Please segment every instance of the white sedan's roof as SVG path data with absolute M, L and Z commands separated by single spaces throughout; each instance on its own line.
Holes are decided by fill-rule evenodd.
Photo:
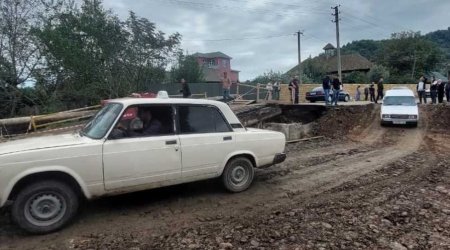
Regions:
M 413 90 L 407 89 L 395 88 L 397 89 L 393 89 L 386 91 L 386 95 L 384 96 L 414 96 Z
M 121 103 L 125 106 L 127 106 L 137 104 L 193 104 L 214 105 L 219 106 L 226 105 L 225 103 L 217 101 L 200 99 L 178 98 L 139 98 L 127 97 L 125 98 L 111 99 L 107 102 Z
M 240 124 L 239 120 L 228 105 L 226 103 L 218 101 L 201 99 L 177 98 L 136 98 L 131 97 L 127 98 L 111 99 L 107 101 L 110 103 L 120 103 L 127 107 L 131 105 L 146 104 L 186 104 L 209 105 L 213 105 L 219 108 L 230 124 L 236 123 Z

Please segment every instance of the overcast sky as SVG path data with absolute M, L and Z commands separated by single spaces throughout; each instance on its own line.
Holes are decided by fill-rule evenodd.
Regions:
M 240 81 L 250 79 L 269 70 L 286 71 L 297 64 L 297 40 L 294 34 L 299 29 L 303 31 L 301 55 L 302 60 L 310 56 L 315 56 L 322 52 L 322 48 L 329 42 L 336 46 L 335 24 L 331 22 L 331 7 L 340 4 L 341 15 L 341 46 L 353 40 L 366 39 L 379 39 L 388 38 L 391 33 L 406 30 L 420 31 L 424 34 L 439 29 L 446 29 L 449 25 L 450 0 L 342 0 L 338 1 L 322 0 L 181 0 L 104 0 L 104 6 L 125 19 L 131 10 L 155 23 L 159 29 L 168 34 L 178 32 L 182 35 L 182 49 L 190 53 L 220 51 L 232 57 L 231 65 L 233 69 L 241 71 Z

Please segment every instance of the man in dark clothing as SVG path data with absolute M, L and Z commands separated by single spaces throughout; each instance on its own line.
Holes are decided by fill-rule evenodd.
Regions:
M 141 113 L 141 119 L 143 123 L 143 126 L 142 135 L 157 135 L 160 133 L 162 125 L 161 122 L 151 116 L 153 115 L 149 109 L 144 109 Z
M 183 77 L 180 82 L 181 82 L 182 88 L 180 91 L 182 94 L 184 99 L 185 98 L 189 98 L 191 96 L 191 92 L 189 86 Z
M 372 82 L 369 88 L 370 98 L 370 100 L 371 102 L 375 102 L 375 91 L 374 82 Z
M 329 105 L 329 101 L 331 85 L 331 80 L 329 76 L 328 75 L 323 79 L 322 86 L 324 91 L 325 105 Z
M 438 103 L 443 103 L 445 87 L 444 84 L 441 79 L 438 80 L 437 89 Z
M 367 84 L 364 89 L 365 101 L 368 101 L 369 91 L 369 87 L 368 89 Z
M 332 84 L 333 88 L 333 98 L 332 103 L 333 101 L 336 106 L 339 98 L 339 91 L 340 93 L 342 83 L 339 81 L 338 77 L 335 77 L 333 80 Z
M 449 104 L 450 102 L 450 81 L 446 83 L 445 87 L 446 99 Z
M 436 104 L 437 94 L 437 82 L 434 76 L 433 75 L 431 82 L 430 89 L 430 93 L 431 99 L 432 104 Z
M 296 75 L 293 80 L 289 83 L 289 87 L 288 85 L 291 95 L 291 100 L 294 104 L 298 104 L 299 102 L 299 89 L 298 78 Z
M 378 103 L 378 100 L 382 100 L 383 98 L 384 87 L 383 82 L 383 78 L 380 78 L 380 79 L 377 84 L 377 96 L 375 100 L 375 103 Z

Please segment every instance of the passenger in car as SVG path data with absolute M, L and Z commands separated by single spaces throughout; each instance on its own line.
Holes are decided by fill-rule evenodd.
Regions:
M 153 117 L 150 109 L 143 109 L 141 113 L 140 117 L 143 123 L 143 126 L 142 135 L 156 135 L 160 133 L 162 126 L 161 122 Z

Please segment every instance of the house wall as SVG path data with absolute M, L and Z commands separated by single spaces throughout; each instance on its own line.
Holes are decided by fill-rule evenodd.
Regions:
M 356 94 L 356 89 L 358 85 L 362 86 L 361 87 L 361 94 L 363 99 L 364 97 L 364 87 L 369 84 L 346 84 L 344 82 L 344 90 L 348 92 L 351 96 L 353 100 Z M 321 86 L 321 84 L 301 84 L 300 87 L 300 102 L 306 102 L 305 96 L 306 92 L 312 90 L 313 88 Z M 280 101 L 286 102 L 290 102 L 290 93 L 287 84 L 283 84 L 281 85 L 280 96 Z M 405 86 L 412 90 L 416 96 L 417 98 L 416 85 L 417 84 L 384 84 L 384 91 L 386 91 L 395 87 L 404 86 Z
M 239 73 L 237 72 L 232 72 L 231 70 L 231 66 L 230 59 L 222 58 L 214 58 L 216 65 L 214 66 L 209 66 L 208 63 L 208 58 L 199 57 L 198 56 L 197 61 L 201 67 L 204 67 L 211 68 L 215 69 L 220 77 L 223 77 L 223 73 L 227 71 L 228 76 L 231 78 L 232 82 L 236 82 L 239 78 Z M 204 79 L 207 81 L 213 81 L 210 79 Z M 206 59 L 206 62 L 204 62 L 204 59 Z
M 228 73 L 232 82 L 235 83 L 239 80 L 239 72 L 234 71 L 230 71 L 230 73 Z

